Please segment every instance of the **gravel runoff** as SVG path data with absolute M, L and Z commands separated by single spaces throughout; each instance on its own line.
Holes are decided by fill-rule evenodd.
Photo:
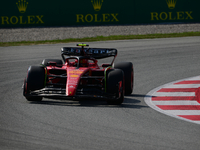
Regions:
M 43 28 L 45 27 L 39 28 L 18 28 L 4 29 L 0 29 L 0 42 L 7 42 L 26 41 L 33 41 L 52 40 L 61 39 L 76 38 L 93 37 L 100 36 L 121 35 L 141 35 L 145 34 L 164 33 L 174 33 L 191 32 L 200 31 L 200 23 L 195 23 L 193 24 L 172 24 L 150 25 L 133 25 L 111 26 L 100 26 L 78 27 L 53 27 Z

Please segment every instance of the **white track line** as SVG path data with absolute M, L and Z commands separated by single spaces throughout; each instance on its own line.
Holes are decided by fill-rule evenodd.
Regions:
M 164 110 L 168 113 L 178 115 L 200 115 L 200 110 Z
M 198 105 L 200 104 L 196 101 L 153 101 L 152 103 L 156 105 Z
M 179 95 L 184 96 L 195 96 L 195 92 L 157 92 L 152 95 L 154 96 L 167 96 L 165 97 L 170 96 L 181 96 Z
M 174 84 L 167 86 L 167 88 L 196 88 L 200 87 L 200 84 Z

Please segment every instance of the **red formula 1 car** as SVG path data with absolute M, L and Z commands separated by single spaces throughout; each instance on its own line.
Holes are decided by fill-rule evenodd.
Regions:
M 44 59 L 41 66 L 30 66 L 28 69 L 27 76 L 24 81 L 23 90 L 23 94 L 28 101 L 41 101 L 43 97 L 50 98 L 61 99 L 59 98 L 70 99 L 79 99 L 83 98 L 102 99 L 106 100 L 110 104 L 121 104 L 124 100 L 124 94 L 131 94 L 133 89 L 133 64 L 130 62 L 113 63 L 117 55 L 117 50 L 108 48 L 85 48 L 90 45 L 82 44 L 76 44 L 80 47 L 65 47 L 61 48 L 61 54 L 63 61 L 59 59 Z M 115 57 L 110 64 L 106 64 L 98 65 L 97 60 L 100 59 L 106 58 L 109 57 Z

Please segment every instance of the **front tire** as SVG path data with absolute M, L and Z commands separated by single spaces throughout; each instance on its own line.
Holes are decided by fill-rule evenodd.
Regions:
M 45 80 L 45 72 L 44 67 L 40 66 L 30 66 L 28 70 L 27 77 L 24 81 L 23 94 L 28 101 L 41 101 L 42 99 L 42 97 L 38 96 L 31 96 L 30 93 L 32 91 L 38 90 L 44 88 Z
M 121 62 L 119 63 L 115 63 L 113 66 L 114 68 L 123 70 L 125 78 L 125 93 L 126 95 L 130 95 L 131 94 L 133 90 L 134 78 L 134 73 L 133 64 L 130 62 Z
M 106 92 L 110 94 L 116 94 L 116 97 L 118 97 L 114 100 L 107 100 L 107 102 L 108 104 L 119 105 L 123 103 L 124 99 L 124 74 L 122 70 L 118 69 L 112 69 L 107 71 L 107 75 L 106 80 L 107 78 L 106 84 L 107 82 L 106 88 Z M 121 86 L 121 90 L 119 86 L 120 81 L 122 85 Z

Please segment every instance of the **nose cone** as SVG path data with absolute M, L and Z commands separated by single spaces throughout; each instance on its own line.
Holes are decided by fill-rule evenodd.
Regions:
M 76 87 L 78 86 L 71 86 L 73 85 L 69 86 L 68 87 L 66 92 L 68 96 L 74 96 L 76 91 Z
M 88 71 L 88 68 L 79 68 L 77 69 L 73 67 L 74 68 L 68 68 L 67 71 L 67 78 L 66 91 L 66 95 L 70 96 L 74 96 L 76 93 L 77 88 L 80 81 L 81 76 L 86 72 Z

